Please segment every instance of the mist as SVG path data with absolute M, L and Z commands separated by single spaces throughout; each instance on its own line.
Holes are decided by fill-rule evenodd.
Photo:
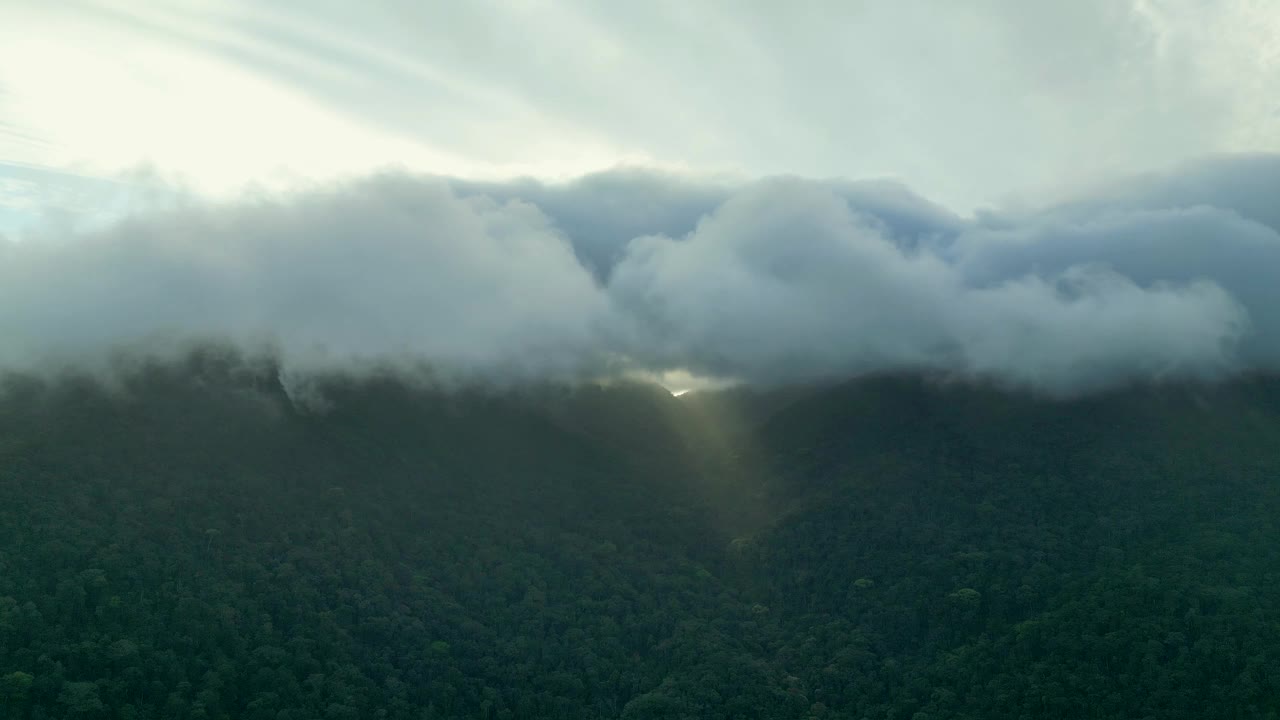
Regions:
M 493 182 L 386 173 L 283 196 L 247 196 L 235 202 L 184 201 L 166 209 L 141 210 L 102 230 L 35 234 L 0 242 L 0 366 L 11 371 L 91 365 L 120 352 L 163 356 L 202 342 L 226 342 L 249 351 L 268 350 L 293 375 L 374 367 L 428 367 L 441 376 L 483 381 L 567 380 L 674 371 L 760 385 L 839 379 L 870 373 L 916 371 L 1068 396 L 1142 382 L 1207 381 L 1280 368 L 1280 323 L 1271 310 L 1280 300 L 1273 274 L 1280 265 L 1280 216 L 1266 199 L 1280 176 L 1280 155 L 1213 158 L 1158 174 L 1119 179 L 1047 207 L 961 216 L 895 182 L 767 178 L 753 181 L 709 180 L 631 169 L 591 175 L 569 183 Z

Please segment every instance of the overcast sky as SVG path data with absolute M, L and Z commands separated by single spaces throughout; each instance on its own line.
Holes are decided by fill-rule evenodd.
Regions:
M 1064 394 L 1145 378 L 1220 377 L 1244 369 L 1280 369 L 1279 297 L 1268 268 L 1279 267 L 1280 103 L 1280 5 L 1264 0 L 867 0 L 587 2 L 583 0 L 350 1 L 7 0 L 0 2 L 0 333 L 0 365 L 37 366 L 131 343 L 216 338 L 271 345 L 297 365 L 416 359 L 490 376 L 679 371 L 769 384 L 903 368 L 961 373 Z
M 7 0 L 0 4 L 0 201 L 11 207 L 107 203 L 115 187 L 102 183 L 143 166 L 205 192 L 228 192 L 249 183 L 292 183 L 349 175 L 392 164 L 430 173 L 492 179 L 521 175 L 561 179 L 625 163 L 756 177 L 785 173 L 811 177 L 894 177 L 955 210 L 1030 197 L 1116 173 L 1152 169 L 1211 152 L 1280 150 L 1280 7 L 1266 0 L 796 0 L 658 0 L 641 3 L 575 0 L 475 0 L 466 2 L 283 0 Z

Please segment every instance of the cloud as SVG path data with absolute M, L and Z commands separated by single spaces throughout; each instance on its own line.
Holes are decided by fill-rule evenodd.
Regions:
M 964 231 L 947 243 L 949 256 L 895 242 L 883 219 L 861 213 L 832 188 L 819 183 L 791 180 L 762 183 L 733 197 L 681 241 L 659 235 L 636 240 L 617 269 L 609 290 L 622 314 L 634 322 L 629 353 L 654 365 L 681 364 L 694 371 L 764 383 L 837 378 L 859 373 L 906 369 L 982 377 L 1062 395 L 1135 380 L 1217 377 L 1236 368 L 1234 349 L 1249 326 L 1246 309 L 1214 282 L 1197 278 L 1153 278 L 1142 284 L 1081 252 L 1044 270 L 1032 263 L 1007 267 L 979 282 L 967 274 L 969 234 Z M 1023 246 L 1035 258 L 1064 252 L 1061 243 Z M 1157 243 L 1162 226 L 1138 221 L 1136 232 Z
M 679 371 L 762 384 L 841 378 L 864 373 L 906 370 L 982 379 L 1062 396 L 1134 382 L 1222 378 L 1244 370 L 1280 370 L 1280 292 L 1271 278 L 1280 258 L 1275 210 L 1263 199 L 1280 171 L 1280 156 L 1222 158 L 1116 183 L 1049 208 L 960 217 L 895 183 L 776 179 L 710 182 L 631 169 L 596 175 L 565 184 L 485 183 L 391 173 L 287 196 L 214 204 L 188 199 L 165 212 L 147 211 L 107 229 L 0 245 L 0 366 L 21 369 L 88 360 L 122 347 L 156 351 L 192 341 L 219 340 L 274 349 L 290 372 L 387 364 L 404 367 L 426 364 L 446 376 L 512 380 L 596 376 L 603 373 Z
M 1251 329 L 1241 337 L 1238 349 L 1241 361 L 1252 367 L 1280 369 L 1280 283 L 1275 282 L 1275 270 L 1280 267 L 1280 211 L 1272 200 L 1280 179 L 1280 159 L 1273 155 L 1216 159 L 1183 167 L 1174 172 L 1147 176 L 1111 185 L 1106 196 L 1095 195 L 1027 216 L 1005 218 L 992 227 L 973 227 L 958 235 L 947 252 L 969 285 L 982 286 L 1025 274 L 1052 274 L 1086 263 L 1101 264 L 1146 289 L 1162 283 L 1181 285 L 1207 280 L 1226 291 L 1248 311 Z
M 744 188 L 728 179 L 696 180 L 679 175 L 637 168 L 623 168 L 593 174 L 564 183 L 546 183 L 528 179 L 511 182 L 478 182 L 443 178 L 461 196 L 486 196 L 501 201 L 517 199 L 537 205 L 572 241 L 576 255 L 602 282 L 607 280 L 634 238 L 655 234 L 679 238 L 693 231 L 699 222 Z M 863 213 L 898 244 L 908 247 L 952 234 L 963 226 L 959 216 L 921 197 L 900 183 L 883 180 L 825 181 L 823 185 Z
M 679 236 L 691 231 L 700 219 L 724 202 L 734 191 L 727 183 L 696 182 L 677 175 L 632 168 L 592 174 L 566 183 L 550 184 L 528 179 L 511 182 L 481 182 L 448 180 L 456 193 L 465 196 L 487 196 L 499 201 L 520 200 L 534 204 L 550 217 L 573 241 L 573 247 L 580 261 L 602 281 L 606 279 L 632 239 L 646 234 L 657 233 Z
M 536 207 L 519 201 L 500 203 L 483 197 L 457 198 L 440 182 L 385 175 L 284 201 L 264 201 L 227 205 L 195 205 L 152 216 L 136 217 L 103 232 L 57 242 L 47 239 L 7 245 L 0 254 L 0 363 L 19 367 L 73 361 L 124 345 L 176 346 L 188 341 L 219 340 L 257 347 L 271 345 L 288 365 L 300 368 L 346 366 L 368 362 L 410 363 L 425 359 L 443 371 L 521 377 L 580 372 L 593 355 L 592 327 L 606 312 L 605 298 L 575 258 L 567 241 Z
M 420 171 L 500 178 L 523 172 L 558 179 L 629 160 L 708 171 L 817 176 L 890 174 L 960 209 L 1110 174 L 1153 168 L 1211 152 L 1280 149 L 1275 99 L 1280 96 L 1280 55 L 1274 51 L 1280 16 L 1274 4 L 1253 0 L 1079 0 L 1071 2 L 893 0 L 878 2 L 809 0 L 798 8 L 775 2 L 491 2 L 266 3 L 238 0 L 139 3 L 114 1 L 0 2 L 0 159 L 108 173 L 149 160 L 166 176 L 181 176 L 205 192 L 232 191 L 247 183 L 337 178 L 396 162 Z

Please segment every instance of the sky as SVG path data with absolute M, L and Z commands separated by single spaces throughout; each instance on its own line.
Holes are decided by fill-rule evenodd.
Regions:
M 1081 0 L 1072 2 L 872 0 L 586 2 L 582 0 L 479 0 L 467 3 L 204 0 L 6 0 L 0 7 L 0 188 L 7 206 L 98 203 L 113 193 L 108 181 L 143 169 L 208 193 L 344 177 L 391 165 L 437 174 L 494 180 L 519 175 L 562 180 L 623 164 L 754 177 L 784 173 L 812 177 L 892 177 L 959 211 L 1218 152 L 1280 150 L 1280 9 L 1265 0 Z
M 503 378 L 636 371 L 783 383 L 898 368 L 949 371 L 1065 395 L 1144 378 L 1216 377 L 1278 363 L 1280 330 L 1268 315 L 1273 293 L 1259 263 L 1280 261 L 1269 198 L 1280 145 L 1280 6 L 1264 0 L 1081 0 L 1074 2 L 871 0 L 837 2 L 486 0 L 465 3 L 196 0 L 8 0 L 0 4 L 0 327 L 11 337 L 0 364 L 22 367 L 92 355 L 110 347 L 212 336 L 273 346 L 303 367 L 396 359 Z

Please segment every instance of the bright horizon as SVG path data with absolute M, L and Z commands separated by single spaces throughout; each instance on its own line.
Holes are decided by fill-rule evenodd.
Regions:
M 73 0 L 57 3 L 15 0 L 0 8 L 0 232 L 12 234 L 43 212 L 102 214 L 173 183 L 199 195 L 233 196 L 249 188 L 298 188 L 391 166 L 438 175 L 493 180 L 522 176 L 561 181 L 618 166 L 651 167 L 698 176 L 756 177 L 780 174 L 825 178 L 892 177 L 959 212 L 994 203 L 1038 201 L 1103 177 L 1162 168 L 1209 153 L 1279 150 L 1280 9 L 1266 3 L 1181 0 L 1039 4 L 995 1 L 971 4 L 806 2 L 787 12 L 765 3 L 655 3 L 639 9 L 570 0 L 431 4 L 395 1 L 367 4 Z

